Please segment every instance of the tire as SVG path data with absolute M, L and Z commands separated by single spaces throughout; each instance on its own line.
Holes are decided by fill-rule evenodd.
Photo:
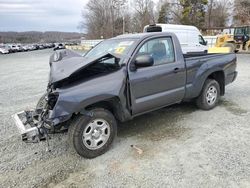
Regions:
M 247 48 L 248 51 L 246 52 L 250 52 L 250 43 L 249 46 Z
M 47 93 L 43 94 L 41 98 L 39 100 L 36 106 L 36 109 L 41 109 L 45 108 L 47 102 L 45 98 L 47 94 L 45 94 Z
M 85 158 L 94 158 L 103 154 L 109 149 L 117 133 L 117 123 L 112 113 L 107 110 L 100 108 L 94 109 L 90 111 L 91 116 L 78 115 L 72 122 L 69 127 L 68 134 L 69 138 L 68 139 L 70 147 L 75 149 L 76 152 L 81 156 Z
M 234 44 L 232 43 L 226 43 L 222 46 L 225 47 L 229 47 L 230 49 L 230 53 L 234 53 L 236 50 L 236 48 Z
M 207 79 L 204 84 L 203 87 L 203 88 L 199 96 L 196 100 L 196 104 L 200 109 L 207 110 L 213 109 L 217 104 L 219 100 L 220 96 L 220 88 L 219 83 L 215 80 L 211 79 Z

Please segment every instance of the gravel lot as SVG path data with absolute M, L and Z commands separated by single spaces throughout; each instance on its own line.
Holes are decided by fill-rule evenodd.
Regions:
M 0 56 L 0 181 L 0 187 L 136 187 L 226 187 L 250 187 L 250 94 L 250 55 L 238 55 L 238 67 L 239 75 L 237 80 L 226 88 L 226 94 L 222 99 L 219 106 L 209 112 L 199 110 L 191 103 L 176 105 L 142 116 L 119 126 L 117 138 L 110 151 L 100 157 L 90 160 L 84 159 L 70 152 L 66 144 L 67 134 L 61 134 L 53 135 L 50 142 L 52 152 L 46 152 L 46 142 L 41 142 L 37 144 L 28 144 L 22 143 L 11 116 L 15 112 L 34 107 L 37 101 L 46 89 L 48 70 L 48 61 L 51 50 L 38 51 Z M 130 145 L 135 145 L 143 151 L 142 154 Z

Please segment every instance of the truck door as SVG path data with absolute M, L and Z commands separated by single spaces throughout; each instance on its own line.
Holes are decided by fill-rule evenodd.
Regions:
M 171 37 L 160 37 L 156 38 L 152 38 L 145 41 L 138 47 L 129 66 L 133 65 L 134 59 L 142 54 L 148 54 L 152 56 L 154 60 L 153 66 L 147 67 L 140 67 L 133 71 L 129 71 L 129 77 L 131 100 L 132 111 L 133 115 L 139 114 L 145 112 L 153 110 L 164 106 L 182 101 L 185 93 L 185 89 L 186 75 L 185 64 L 183 58 L 179 60 L 176 56 L 172 39 Z

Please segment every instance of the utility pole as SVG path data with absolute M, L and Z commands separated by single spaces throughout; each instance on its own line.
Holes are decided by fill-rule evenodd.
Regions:
M 123 30 L 122 31 L 124 35 L 125 33 L 125 13 L 126 5 L 125 1 L 122 1 L 120 5 L 120 6 L 122 9 L 122 21 L 123 21 L 122 25 L 123 27 L 122 26 Z
M 123 34 L 125 34 L 125 17 L 123 13 Z
M 114 5 L 111 5 L 111 14 L 112 28 L 112 37 L 114 37 Z

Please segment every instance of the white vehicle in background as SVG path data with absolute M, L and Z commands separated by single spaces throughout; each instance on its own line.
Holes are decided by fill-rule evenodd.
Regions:
M 23 51 L 29 51 L 30 49 L 28 45 L 23 45 L 22 47 Z
M 18 52 L 23 52 L 24 50 L 22 45 L 21 44 L 18 44 L 16 45 L 17 49 Z
M 155 24 L 153 25 L 146 25 L 143 32 L 171 32 L 175 34 L 179 40 L 181 45 L 182 50 L 184 54 L 190 53 L 194 53 L 207 52 L 208 48 L 207 43 L 202 36 L 201 32 L 194 26 L 184 25 L 164 24 Z
M 65 45 L 62 43 L 58 43 L 60 44 L 56 44 L 54 50 L 54 51 L 57 50 L 65 49 Z
M 10 49 L 12 53 L 18 52 L 19 51 L 19 47 L 17 45 L 13 44 L 9 46 Z
M 1 46 L 0 49 L 0 54 L 8 54 L 9 52 L 9 51 L 5 46 Z

